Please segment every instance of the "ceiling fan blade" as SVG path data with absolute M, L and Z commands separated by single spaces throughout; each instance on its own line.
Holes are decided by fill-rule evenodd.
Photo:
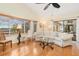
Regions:
M 44 9 L 45 10 L 49 7 L 50 3 L 46 5 Z
M 60 5 L 57 3 L 50 3 L 56 8 L 60 8 Z

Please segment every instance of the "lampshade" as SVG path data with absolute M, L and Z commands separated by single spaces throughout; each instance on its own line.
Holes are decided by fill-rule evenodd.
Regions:
M 40 20 L 40 25 L 45 26 L 47 23 L 47 21 L 42 20 L 41 22 Z
M 18 24 L 17 27 L 17 29 L 22 29 L 22 25 L 20 24 Z

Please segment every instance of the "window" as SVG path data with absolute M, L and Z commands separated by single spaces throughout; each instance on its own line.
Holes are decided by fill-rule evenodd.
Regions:
M 30 25 L 28 20 L 22 19 L 16 19 L 18 18 L 12 19 L 11 18 L 4 16 L 0 16 L 0 30 L 3 30 L 5 34 L 13 34 L 17 33 L 17 26 L 20 25 L 23 27 L 20 29 L 23 34 L 24 32 L 27 33 L 30 28 Z

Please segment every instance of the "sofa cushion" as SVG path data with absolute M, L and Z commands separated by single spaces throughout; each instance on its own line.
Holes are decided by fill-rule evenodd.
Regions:
M 71 39 L 72 39 L 73 35 L 74 34 L 63 33 L 59 33 L 59 37 L 64 40 Z

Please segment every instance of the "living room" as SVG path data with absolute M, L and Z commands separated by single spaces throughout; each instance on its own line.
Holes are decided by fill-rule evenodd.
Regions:
M 78 27 L 79 23 L 79 3 L 13 3 L 15 4 L 9 3 L 2 3 L 4 4 L 0 4 L 0 13 L 1 11 L 0 16 L 0 33 L 1 31 L 0 38 L 1 42 L 0 40 L 1 47 L 0 48 L 1 51 L 0 55 L 3 56 L 13 56 L 11 55 L 16 56 L 79 56 L 79 52 L 78 54 L 79 48 L 79 25 Z M 6 43 L 9 42 L 11 43 L 11 48 L 10 45 Z M 20 33 L 21 37 L 17 38 Z M 20 40 L 20 41 L 17 40 L 21 39 Z M 16 43 L 20 42 L 19 43 L 19 44 Z M 17 33 L 20 32 L 19 34 Z M 68 53 L 69 52 L 71 53 Z

